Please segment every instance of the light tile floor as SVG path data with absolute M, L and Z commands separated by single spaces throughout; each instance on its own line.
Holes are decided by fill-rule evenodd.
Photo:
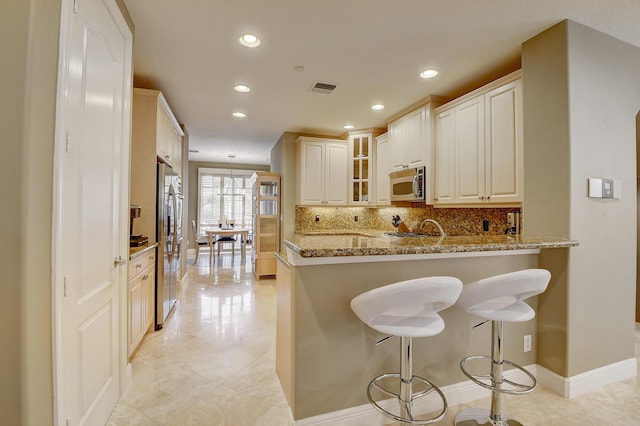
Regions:
M 133 374 L 132 382 L 113 412 L 108 424 L 112 426 L 149 425 L 183 425 L 240 426 L 247 425 L 284 426 L 293 424 L 289 409 L 274 370 L 275 358 L 275 279 L 254 280 L 249 257 L 243 266 L 239 257 L 223 253 L 213 268 L 209 268 L 207 252 L 203 254 L 196 265 L 189 259 L 188 277 L 179 289 L 178 301 L 163 330 L 149 334 L 132 362 Z M 504 410 L 527 426 L 581 425 L 609 425 L 640 426 L 640 380 L 633 378 L 569 400 L 540 387 L 532 394 L 523 396 L 506 396 Z M 487 399 L 451 408 L 442 423 L 451 425 L 457 412 L 470 406 L 487 408 L 490 403 Z M 640 325 L 636 324 L 636 359 L 640 353 Z

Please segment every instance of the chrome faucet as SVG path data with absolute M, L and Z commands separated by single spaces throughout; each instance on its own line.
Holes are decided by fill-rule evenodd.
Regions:
M 418 230 L 420 232 L 422 232 L 424 225 L 429 222 L 434 224 L 438 229 L 442 238 L 443 237 L 447 236 L 440 224 L 436 221 L 432 219 L 426 219 L 419 225 Z

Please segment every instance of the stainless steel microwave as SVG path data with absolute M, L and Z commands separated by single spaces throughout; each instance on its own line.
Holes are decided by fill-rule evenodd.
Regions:
M 421 201 L 425 201 L 425 190 L 426 180 L 425 167 L 418 167 L 390 173 L 390 177 L 391 201 L 413 201 L 417 202 Z

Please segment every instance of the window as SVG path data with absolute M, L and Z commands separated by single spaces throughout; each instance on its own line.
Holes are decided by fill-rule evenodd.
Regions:
M 251 177 L 254 171 L 223 169 L 198 168 L 198 213 L 197 220 L 199 229 L 218 227 L 223 220 L 233 220 L 236 227 L 252 228 L 252 210 L 251 206 L 252 200 Z

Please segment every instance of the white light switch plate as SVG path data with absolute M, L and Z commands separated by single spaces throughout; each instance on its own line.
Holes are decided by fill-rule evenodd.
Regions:
M 593 178 L 588 178 L 588 196 L 591 198 L 608 198 L 621 199 L 621 181 L 615 179 Z

